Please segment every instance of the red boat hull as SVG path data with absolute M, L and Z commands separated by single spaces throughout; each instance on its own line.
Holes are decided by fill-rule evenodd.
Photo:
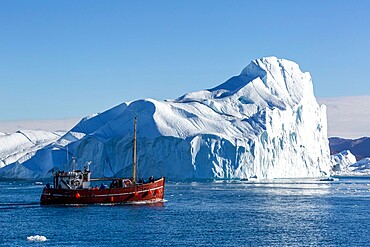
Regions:
M 93 189 L 73 189 L 44 188 L 41 196 L 40 203 L 44 205 L 57 204 L 85 204 L 116 203 L 122 203 L 145 202 L 150 203 L 163 201 L 164 195 L 165 178 L 163 177 L 154 181 L 155 182 L 134 185 L 129 187 L 121 188 Z

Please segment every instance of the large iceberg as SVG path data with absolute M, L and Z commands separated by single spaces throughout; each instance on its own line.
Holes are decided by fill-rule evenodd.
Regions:
M 302 72 L 296 63 L 274 57 L 266 57 L 251 62 L 239 75 L 212 89 L 189 93 L 177 99 L 161 101 L 150 99 L 139 100 L 119 105 L 105 112 L 85 118 L 59 140 L 40 149 L 31 157 L 23 162 L 21 159 L 0 169 L 0 176 L 11 177 L 20 177 L 20 170 L 24 176 L 39 177 L 51 176 L 52 169 L 70 169 L 73 163 L 71 156 L 76 157 L 77 166 L 82 167 L 86 161 L 92 161 L 91 169 L 94 177 L 131 176 L 133 119 L 138 116 L 138 171 L 140 177 L 157 176 L 165 176 L 172 180 L 219 179 L 244 179 L 255 177 L 263 179 L 282 178 L 313 177 L 328 176 L 330 169 L 330 157 L 327 132 L 326 107 L 318 105 L 315 98 L 310 73 Z

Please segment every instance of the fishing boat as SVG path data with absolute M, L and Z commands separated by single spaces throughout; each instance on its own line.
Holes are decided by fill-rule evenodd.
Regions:
M 133 161 L 132 178 L 91 178 L 90 163 L 85 166 L 83 171 L 79 170 L 73 170 L 70 172 L 58 171 L 54 173 L 53 185 L 47 184 L 44 188 L 39 202 L 44 205 L 55 204 L 83 204 L 126 203 L 148 203 L 163 202 L 164 196 L 165 176 L 155 180 L 152 175 L 146 183 L 143 179 L 137 180 L 137 157 L 136 150 L 137 148 L 136 139 L 137 117 L 135 117 L 134 124 L 133 153 Z M 93 186 L 91 185 L 100 183 L 100 186 Z M 105 185 L 108 181 L 110 185 Z

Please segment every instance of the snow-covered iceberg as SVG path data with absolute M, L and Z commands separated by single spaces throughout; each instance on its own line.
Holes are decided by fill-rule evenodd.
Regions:
M 345 150 L 341 152 L 333 155 L 331 155 L 331 157 L 332 175 L 336 175 L 349 174 L 351 171 L 349 167 L 355 163 L 356 163 L 356 158 L 349 150 Z
M 331 175 L 342 176 L 357 176 L 370 175 L 370 158 L 364 158 L 357 162 L 355 157 L 349 150 L 345 150 L 337 154 L 331 156 L 331 164 L 332 168 Z
M 150 99 L 134 101 L 128 104 L 124 103 L 105 112 L 85 118 L 59 140 L 38 150 L 32 157 L 23 162 L 17 161 L 0 169 L 0 176 L 19 177 L 19 170 L 26 176 L 41 177 L 50 176 L 52 168 L 68 169 L 72 156 L 76 157 L 79 167 L 88 161 L 92 161 L 91 169 L 94 177 L 109 176 L 131 176 L 133 117 L 138 115 L 138 154 L 139 176 L 146 177 L 151 175 L 167 177 L 172 180 L 199 179 L 270 178 L 317 177 L 329 175 L 330 167 L 330 158 L 327 134 L 326 107 L 318 105 L 314 95 L 312 82 L 309 73 L 301 71 L 296 63 L 274 57 L 267 57 L 253 61 L 237 76 L 214 88 L 186 94 L 177 99 L 161 101 Z
M 59 132 L 51 132 L 32 130 L 22 130 L 15 133 L 9 133 L 11 134 L 4 133 L 0 133 L 0 168 L 4 167 L 15 162 L 19 162 L 21 163 L 32 157 L 36 151 L 53 142 L 57 140 L 61 137 L 63 133 Z

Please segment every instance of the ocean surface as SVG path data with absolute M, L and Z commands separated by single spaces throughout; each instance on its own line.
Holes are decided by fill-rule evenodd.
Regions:
M 222 181 L 182 183 L 167 182 L 165 192 L 166 202 L 160 204 L 138 205 L 100 205 L 78 206 L 39 206 L 39 199 L 43 187 L 29 182 L 14 182 L 4 181 L 0 182 L 0 245 L 5 246 L 180 246 L 370 246 L 370 177 L 364 178 L 342 178 L 338 181 L 330 182 L 321 182 L 313 180 L 279 180 L 267 182 Z M 42 235 L 48 240 L 42 242 L 27 241 L 27 237 Z

